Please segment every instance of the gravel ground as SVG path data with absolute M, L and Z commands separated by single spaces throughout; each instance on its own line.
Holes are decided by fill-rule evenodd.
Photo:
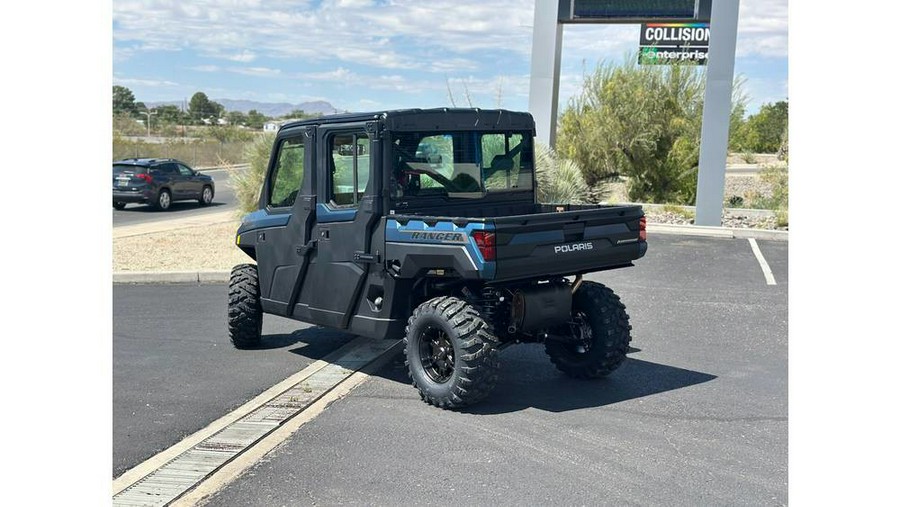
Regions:
M 116 239 L 113 242 L 113 271 L 171 271 L 194 270 L 230 270 L 234 265 L 252 261 L 249 257 L 237 248 L 234 243 L 235 233 L 239 225 L 239 221 L 208 226 L 188 228 Z

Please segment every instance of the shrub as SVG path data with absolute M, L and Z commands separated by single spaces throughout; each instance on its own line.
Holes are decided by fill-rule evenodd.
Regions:
M 563 159 L 551 147 L 535 142 L 535 163 L 537 187 L 536 192 L 538 201 L 542 203 L 554 204 L 559 203 L 584 204 L 589 202 L 589 188 L 585 182 L 581 169 L 574 160 Z
M 629 178 L 628 197 L 634 201 L 693 203 L 695 198 L 702 108 L 702 75 L 696 68 L 681 65 L 667 66 L 637 66 L 637 58 L 628 58 L 627 63 L 619 65 L 601 63 L 593 74 L 585 76 L 582 93 L 571 100 L 561 118 L 558 148 L 561 155 L 577 162 L 583 169 L 588 185 L 620 174 Z
M 257 137 L 250 143 L 246 145 L 243 158 L 249 163 L 249 168 L 239 171 L 229 171 L 229 177 L 235 192 L 239 207 L 242 212 L 250 212 L 258 209 L 258 201 L 268 165 L 271 151 L 273 147 L 275 137 L 274 133 L 266 133 Z
M 704 69 L 689 65 L 638 66 L 636 54 L 627 56 L 624 64 L 600 63 L 592 74 L 585 75 L 582 92 L 571 100 L 561 116 L 558 147 L 561 156 L 572 159 L 582 167 L 588 185 L 617 176 L 629 177 L 628 198 L 633 201 L 686 204 L 695 203 L 704 87 Z M 735 81 L 731 118 L 733 124 L 738 124 L 746 100 L 741 90 L 742 80 Z

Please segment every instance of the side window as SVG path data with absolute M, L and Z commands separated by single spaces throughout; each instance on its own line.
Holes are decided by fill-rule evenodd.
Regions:
M 155 168 L 164 175 L 169 176 L 174 176 L 178 174 L 178 170 L 176 165 L 172 163 L 163 163 Z
M 293 205 L 300 188 L 303 176 L 305 148 L 303 136 L 282 139 L 279 144 L 276 166 L 273 172 L 270 186 L 271 190 L 268 203 L 271 207 L 289 207 Z
M 179 171 L 182 176 L 186 176 L 188 177 L 193 176 L 193 172 L 187 167 L 181 164 L 177 165 Z
M 367 187 L 369 181 L 370 159 L 370 141 L 367 135 L 361 131 L 353 133 L 341 133 L 330 136 L 328 143 L 330 154 L 329 160 L 331 175 L 330 199 L 334 205 L 345 207 L 357 207 Z

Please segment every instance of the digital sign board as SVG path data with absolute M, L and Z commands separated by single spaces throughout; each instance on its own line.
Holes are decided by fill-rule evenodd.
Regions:
M 599 22 L 616 23 L 666 21 L 709 21 L 712 0 L 559 0 L 559 21 L 563 23 L 595 23 Z

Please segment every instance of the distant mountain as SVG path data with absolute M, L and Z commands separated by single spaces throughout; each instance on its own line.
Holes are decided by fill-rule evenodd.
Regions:
M 237 100 L 213 98 L 212 100 L 220 104 L 225 107 L 226 111 L 237 111 L 245 113 L 245 114 L 254 109 L 263 114 L 270 117 L 280 117 L 298 109 L 310 114 L 333 114 L 339 112 L 333 105 L 326 101 L 313 101 L 296 104 L 286 103 L 272 103 L 260 102 L 249 100 Z M 164 101 L 160 102 L 147 102 L 146 105 L 151 108 L 158 107 L 164 105 L 174 105 L 180 107 L 184 104 L 179 101 Z

